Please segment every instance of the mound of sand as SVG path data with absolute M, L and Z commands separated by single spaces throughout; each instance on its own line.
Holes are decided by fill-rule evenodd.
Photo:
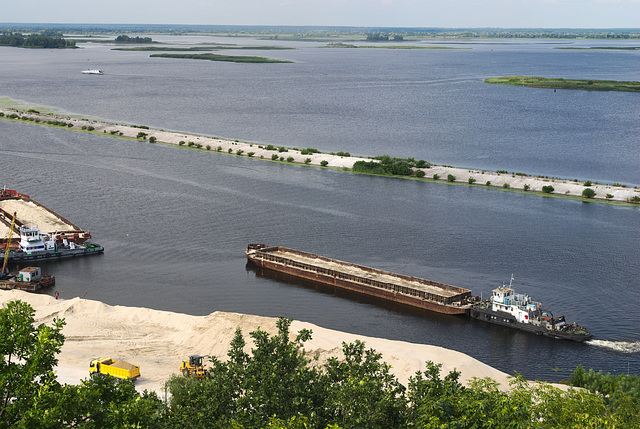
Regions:
M 59 382 L 75 385 L 89 375 L 89 360 L 110 356 L 115 360 L 123 360 L 140 366 L 141 375 L 135 386 L 140 390 L 148 389 L 162 393 L 164 383 L 172 374 L 178 374 L 181 361 L 193 354 L 215 356 L 224 360 L 235 331 L 239 326 L 247 341 L 247 352 L 251 347 L 249 333 L 258 327 L 272 335 L 277 333 L 276 319 L 242 314 L 218 312 L 203 317 L 141 308 L 107 305 L 101 302 L 78 298 L 60 301 L 48 295 L 13 290 L 0 292 L 0 305 L 5 306 L 8 301 L 21 300 L 30 304 L 36 311 L 36 323 L 50 324 L 54 317 L 65 318 L 66 324 L 63 330 L 66 340 L 59 357 L 57 371 Z M 508 388 L 508 375 L 461 353 L 440 347 L 359 336 L 327 329 L 307 323 L 294 321 L 291 327 L 292 337 L 303 328 L 313 330 L 312 340 L 304 344 L 309 356 L 319 355 L 320 363 L 333 356 L 341 357 L 342 342 L 350 343 L 358 339 L 365 342 L 367 348 L 372 348 L 383 354 L 383 359 L 392 366 L 392 371 L 405 386 L 415 371 L 426 369 L 425 360 L 442 364 L 443 375 L 454 369 L 461 371 L 461 380 L 465 382 L 473 377 L 490 377 L 500 383 L 503 388 Z

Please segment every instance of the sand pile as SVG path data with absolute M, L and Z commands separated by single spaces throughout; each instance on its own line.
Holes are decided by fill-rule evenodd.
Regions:
M 193 354 L 217 357 L 224 360 L 236 328 L 240 327 L 247 342 L 247 352 L 252 347 L 248 333 L 259 328 L 273 335 L 277 332 L 276 319 L 242 314 L 218 312 L 205 316 L 197 316 L 140 308 L 107 305 L 101 302 L 77 298 L 66 300 L 57 300 L 51 296 L 14 290 L 0 292 L 0 305 L 19 299 L 29 303 L 36 311 L 36 322 L 50 324 L 55 317 L 64 318 L 66 322 L 63 332 L 66 340 L 59 357 L 58 378 L 63 383 L 76 384 L 89 375 L 89 363 L 92 359 L 108 357 L 140 366 L 141 377 L 135 383 L 139 390 L 147 389 L 162 392 L 164 382 L 173 374 L 178 374 L 181 361 Z M 407 385 L 408 380 L 416 371 L 425 369 L 425 360 L 443 364 L 443 375 L 456 368 L 462 374 L 461 378 L 464 382 L 472 377 L 491 377 L 508 388 L 508 375 L 463 354 L 440 347 L 365 337 L 326 329 L 307 323 L 294 321 L 291 327 L 292 337 L 303 328 L 313 330 L 312 340 L 304 344 L 308 356 L 320 355 L 320 363 L 333 356 L 341 357 L 342 342 L 350 343 L 358 339 L 364 341 L 367 347 L 381 352 L 395 374 L 403 384 Z

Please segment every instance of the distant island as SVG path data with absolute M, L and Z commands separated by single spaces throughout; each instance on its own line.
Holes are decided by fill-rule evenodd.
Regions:
M 115 42 L 118 43 L 130 43 L 134 44 L 143 43 L 154 43 L 151 37 L 143 37 L 135 36 L 137 37 L 132 37 L 125 35 L 120 35 L 115 38 Z
M 640 92 L 640 82 L 634 81 L 593 80 L 587 79 L 577 79 L 549 78 L 534 76 L 502 76 L 504 77 L 488 78 L 483 81 L 486 83 L 499 84 L 545 88 L 602 91 L 611 91 Z
M 153 54 L 149 57 L 171 58 L 192 59 L 229 62 L 242 63 L 291 63 L 294 61 L 272 59 L 264 57 L 250 56 L 232 56 L 212 54 Z
M 51 31 L 44 31 L 39 34 L 35 34 L 25 35 L 21 33 L 16 33 L 8 32 L 0 35 L 0 46 L 6 46 L 28 48 L 42 48 L 53 49 L 76 48 L 76 42 L 71 40 L 66 40 L 62 37 L 62 33 L 59 33 Z

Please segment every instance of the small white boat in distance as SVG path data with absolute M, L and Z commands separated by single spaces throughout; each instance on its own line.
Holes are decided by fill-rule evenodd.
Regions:
M 101 70 L 97 69 L 87 69 L 80 72 L 83 74 L 95 74 L 102 75 L 103 73 Z

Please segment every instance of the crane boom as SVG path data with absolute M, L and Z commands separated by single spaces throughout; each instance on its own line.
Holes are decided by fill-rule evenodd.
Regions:
M 9 256 L 9 252 L 11 243 L 11 240 L 14 228 L 16 215 L 16 212 L 14 212 L 10 228 L 8 233 L 5 247 L 4 252 L 4 259 L 3 263 L 2 270 L 0 274 L 4 274 L 7 264 Z

